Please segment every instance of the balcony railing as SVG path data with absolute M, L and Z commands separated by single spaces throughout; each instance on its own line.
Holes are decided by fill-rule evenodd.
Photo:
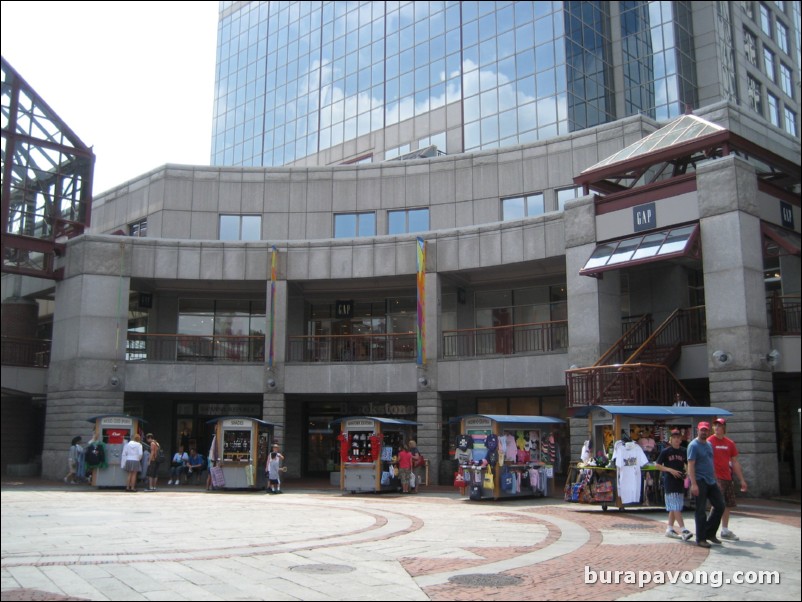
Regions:
M 256 363 L 265 361 L 265 336 L 214 335 L 210 336 L 202 336 L 167 334 L 150 334 L 128 333 L 126 356 L 126 361 L 167 362 L 213 362 Z
M 770 329 L 772 335 L 799 335 L 802 329 L 800 320 L 802 307 L 799 295 L 773 295 L 767 300 Z
M 340 362 L 365 362 L 408 361 L 416 359 L 416 333 L 401 333 L 399 334 L 337 335 L 303 336 L 289 336 L 288 362 L 304 363 L 317 362 L 327 363 Z
M 505 355 L 529 353 L 545 353 L 568 350 L 568 329 L 567 320 L 553 321 L 481 328 L 443 331 L 443 357 L 472 357 L 492 355 Z
M 566 379 L 567 407 L 572 408 L 598 404 L 617 405 L 669 405 L 679 392 L 681 399 L 693 399 L 682 384 L 665 365 L 642 364 L 638 363 L 573 369 L 566 371 Z
M 25 338 L 21 337 L 2 336 L 1 353 L 1 360 L 3 365 L 14 366 L 47 368 L 49 365 L 51 344 L 51 340 Z

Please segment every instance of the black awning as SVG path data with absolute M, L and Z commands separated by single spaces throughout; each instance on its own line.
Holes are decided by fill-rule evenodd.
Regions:
M 580 275 L 599 277 L 603 272 L 624 267 L 685 256 L 698 257 L 700 252 L 699 239 L 699 223 L 689 224 L 658 231 L 654 231 L 615 241 L 607 242 L 598 245 L 585 265 L 579 272 Z

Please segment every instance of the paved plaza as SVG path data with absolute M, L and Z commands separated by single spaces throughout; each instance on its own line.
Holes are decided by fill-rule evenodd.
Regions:
M 343 495 L 334 489 L 289 487 L 282 496 L 258 492 L 206 492 L 199 488 L 168 487 L 149 493 L 5 480 L 2 489 L 2 600 L 581 600 L 800 600 L 800 505 L 744 498 L 730 523 L 742 540 L 707 550 L 665 537 L 665 513 L 633 510 L 603 512 L 600 508 L 566 503 L 554 498 L 469 502 L 450 489 L 438 488 L 416 495 Z M 685 512 L 686 523 L 693 529 L 693 514 Z

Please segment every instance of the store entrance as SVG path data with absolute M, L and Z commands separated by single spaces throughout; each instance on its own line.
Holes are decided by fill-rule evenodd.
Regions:
M 308 427 L 307 434 L 306 457 L 306 475 L 323 477 L 337 470 L 338 455 L 337 450 L 337 439 L 331 423 L 336 418 L 330 415 L 326 416 L 315 415 L 308 418 L 307 423 Z

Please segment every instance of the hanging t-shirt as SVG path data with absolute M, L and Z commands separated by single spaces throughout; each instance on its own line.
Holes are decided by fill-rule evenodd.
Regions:
M 635 503 L 640 502 L 641 484 L 641 466 L 647 464 L 648 460 L 643 451 L 637 444 L 630 442 L 617 447 L 614 453 L 613 460 L 617 469 L 618 491 L 622 504 Z

